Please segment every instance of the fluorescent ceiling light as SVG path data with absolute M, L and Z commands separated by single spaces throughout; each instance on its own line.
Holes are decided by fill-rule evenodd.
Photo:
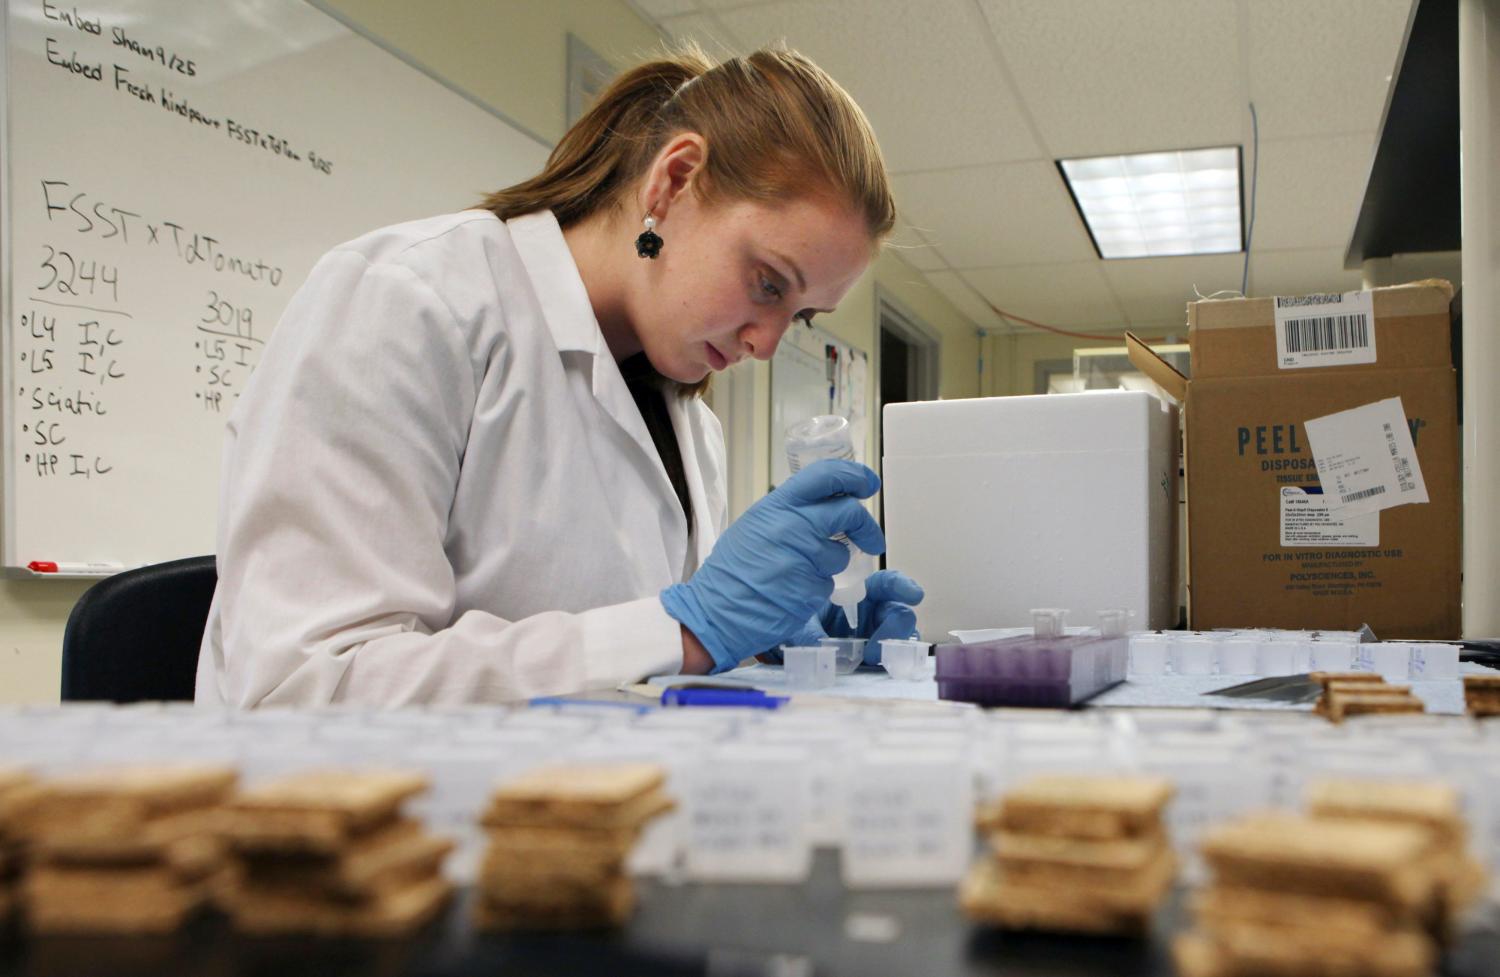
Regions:
M 1058 160 L 1058 164 L 1101 258 L 1107 259 L 1240 252 L 1243 248 L 1243 225 L 1241 205 L 1241 156 L 1239 147 L 1217 148 Z

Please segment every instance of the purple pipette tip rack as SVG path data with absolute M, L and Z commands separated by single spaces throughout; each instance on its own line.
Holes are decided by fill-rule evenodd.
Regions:
M 1081 703 L 1125 679 L 1128 659 L 1128 638 L 1074 635 L 1053 637 L 1023 636 L 969 644 L 941 644 L 936 647 L 936 679 L 940 698 L 992 706 L 1067 707 Z

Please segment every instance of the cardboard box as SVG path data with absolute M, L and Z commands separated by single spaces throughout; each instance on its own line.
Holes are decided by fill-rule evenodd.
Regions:
M 888 567 L 909 573 L 927 592 L 916 613 L 924 639 L 944 642 L 951 630 L 1030 626 L 1033 607 L 1068 607 L 1070 625 L 1098 625 L 1097 611 L 1120 607 L 1133 611 L 1132 629 L 1176 626 L 1177 409 L 1151 394 L 1137 391 L 1100 391 L 1076 394 L 983 398 L 886 405 L 883 416 L 883 483 Z
M 1190 627 L 1256 627 L 1348 630 L 1368 623 L 1380 638 L 1448 639 L 1460 636 L 1460 485 L 1455 382 L 1449 351 L 1451 285 L 1445 282 L 1422 282 L 1368 292 L 1373 308 L 1371 363 L 1280 368 L 1272 299 L 1201 301 L 1188 306 L 1193 377 L 1190 383 L 1134 337 L 1129 338 L 1132 361 L 1184 404 Z M 1384 509 L 1361 524 L 1339 518 L 1310 530 L 1295 518 L 1307 505 L 1328 506 L 1305 429 L 1306 421 L 1394 397 L 1400 397 L 1430 501 Z

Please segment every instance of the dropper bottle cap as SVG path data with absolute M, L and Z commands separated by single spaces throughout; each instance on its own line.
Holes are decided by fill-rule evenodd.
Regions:
M 1106 637 L 1120 637 L 1128 634 L 1128 621 L 1132 614 L 1131 610 L 1120 608 L 1112 608 L 1099 611 L 1100 625 L 1100 635 Z
M 1031 611 L 1033 619 L 1033 629 L 1035 637 L 1058 637 L 1064 635 L 1064 621 L 1068 609 L 1056 608 L 1038 608 Z

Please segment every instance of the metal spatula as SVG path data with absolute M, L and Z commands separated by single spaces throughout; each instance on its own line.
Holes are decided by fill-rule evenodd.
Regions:
M 1322 685 L 1305 674 L 1295 674 L 1269 677 L 1203 693 L 1207 695 L 1262 699 L 1297 704 L 1315 701 L 1322 691 Z

